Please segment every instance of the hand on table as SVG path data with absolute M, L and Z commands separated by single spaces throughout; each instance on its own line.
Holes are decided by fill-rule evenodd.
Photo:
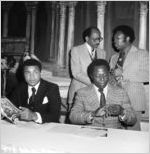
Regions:
M 23 107 L 19 107 L 21 111 L 20 111 L 19 115 L 21 116 L 19 116 L 20 120 L 33 121 L 31 120 L 35 121 L 37 118 L 37 117 L 36 113 L 31 111 L 30 109 Z
M 113 116 L 117 116 L 122 115 L 124 110 L 123 109 L 121 105 L 117 104 L 109 104 L 105 106 L 102 108 L 98 108 L 94 113 L 93 111 L 93 116 L 98 117 L 103 117 L 106 116 L 104 117 Z

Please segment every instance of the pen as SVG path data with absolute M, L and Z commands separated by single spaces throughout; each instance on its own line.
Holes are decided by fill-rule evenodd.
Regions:
M 85 126 L 81 126 L 81 128 L 87 128 L 91 129 L 100 130 L 108 131 L 108 129 L 107 128 L 97 127 L 91 127 Z

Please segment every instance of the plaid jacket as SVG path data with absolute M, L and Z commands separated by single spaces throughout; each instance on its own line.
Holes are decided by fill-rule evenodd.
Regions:
M 123 65 L 123 82 L 124 80 L 126 84 L 123 84 L 123 87 L 128 94 L 129 97 L 133 107 L 136 111 L 143 111 L 145 110 L 146 100 L 145 90 L 143 84 L 143 82 L 149 82 L 149 55 L 147 51 L 139 49 L 132 45 L 131 49 L 130 50 L 127 55 Z M 110 61 L 110 65 L 111 69 L 115 68 L 115 66 L 117 62 L 119 54 L 117 53 L 113 55 Z
M 95 111 L 99 106 L 99 101 L 94 88 L 93 84 L 90 85 L 79 90 L 78 90 L 77 94 L 75 98 L 75 102 L 73 107 L 71 110 L 70 115 L 70 119 L 72 123 L 77 124 L 87 124 L 87 118 L 88 118 L 91 111 Z M 126 93 L 122 88 L 108 84 L 108 89 L 106 99 L 106 104 L 118 104 L 122 106 L 122 107 L 130 112 L 128 119 L 128 122 L 136 121 L 136 117 L 134 111 L 131 106 L 129 98 Z M 118 117 L 109 117 L 104 119 L 100 118 L 96 118 L 94 121 L 92 125 L 100 126 L 104 126 L 103 124 L 104 122 L 106 127 L 114 128 L 118 128 L 123 127 L 118 119 Z

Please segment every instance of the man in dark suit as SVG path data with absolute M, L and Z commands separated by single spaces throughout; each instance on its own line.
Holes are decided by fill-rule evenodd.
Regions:
M 96 126 L 114 128 L 127 128 L 127 126 L 131 126 L 135 124 L 136 122 L 136 116 L 134 111 L 132 107 L 128 96 L 124 90 L 122 88 L 115 85 L 111 85 L 109 82 L 109 72 L 110 68 L 108 63 L 106 60 L 102 59 L 98 59 L 94 61 L 89 65 L 88 69 L 88 73 L 91 80 L 92 84 L 77 91 L 77 94 L 75 98 L 75 103 L 72 109 L 71 108 L 70 118 L 71 122 L 75 124 L 93 125 Z
M 27 59 L 23 64 L 23 71 L 24 77 L 26 82 L 21 83 L 14 91 L 10 97 L 11 102 L 21 109 L 19 116 L 20 121 L 21 120 L 28 121 L 33 121 L 37 123 L 54 122 L 59 122 L 60 110 L 61 100 L 58 86 L 56 84 L 48 82 L 42 79 L 41 78 L 41 71 L 42 67 L 40 62 L 38 60 L 34 59 L 30 58 L 32 59 Z

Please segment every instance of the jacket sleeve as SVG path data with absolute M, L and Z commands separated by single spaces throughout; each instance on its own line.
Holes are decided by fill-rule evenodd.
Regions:
M 61 99 L 58 86 L 54 87 L 56 88 L 51 89 L 52 92 L 48 92 L 48 100 L 49 100 L 47 104 L 45 104 L 46 106 L 40 109 L 36 112 L 39 112 L 42 118 L 42 121 L 43 123 L 48 122 L 59 122 L 60 112 L 61 103 Z M 49 88 L 48 90 L 50 90 Z
M 75 102 L 73 108 L 72 108 L 69 116 L 71 123 L 76 124 L 86 124 L 87 122 L 87 120 L 90 114 L 90 112 L 85 111 L 84 106 L 84 102 L 85 100 L 81 93 L 77 92 L 77 94 L 75 98 Z
M 71 54 L 71 69 L 73 77 L 78 81 L 81 82 L 86 85 L 89 85 L 91 82 L 87 74 L 88 73 L 83 72 L 80 61 L 80 56 L 77 51 L 77 49 L 75 46 L 73 49 L 72 47 Z
M 123 105 L 124 111 L 123 112 L 126 116 L 126 120 L 125 121 L 121 121 L 121 123 L 125 124 L 127 126 L 133 126 L 137 121 L 137 119 L 135 111 L 131 105 L 131 103 L 128 96 L 126 92 L 124 92 L 124 98 L 125 98 L 122 107 Z

